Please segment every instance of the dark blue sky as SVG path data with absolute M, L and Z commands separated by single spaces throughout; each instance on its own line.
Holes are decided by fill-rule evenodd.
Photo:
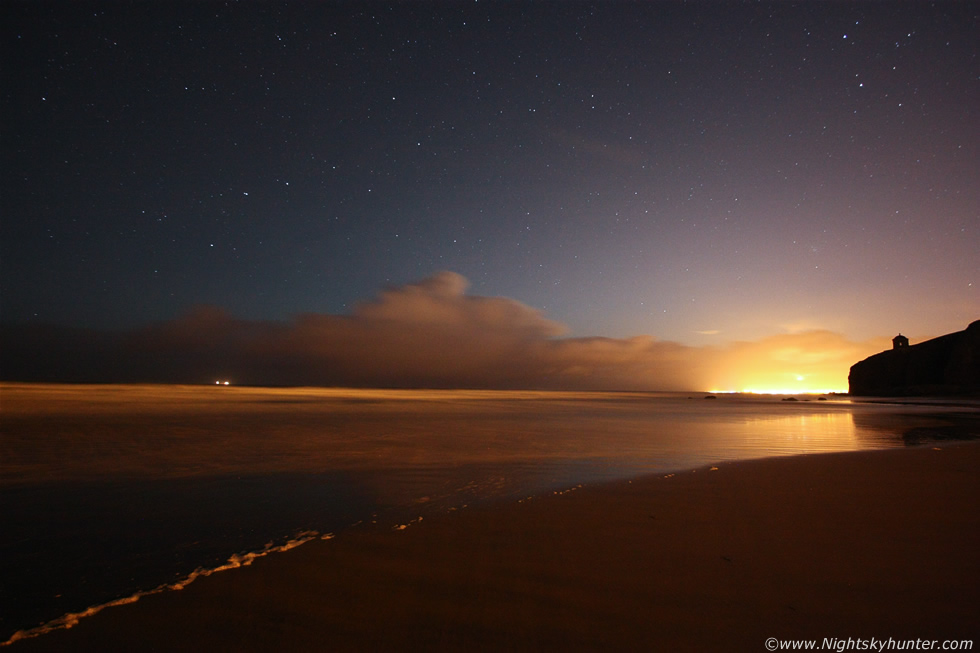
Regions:
M 978 2 L 953 3 L 203 3 L 3 3 L 3 155 L 0 320 L 115 329 L 171 320 L 198 304 L 216 305 L 245 320 L 285 320 L 298 313 L 345 314 L 386 287 L 411 284 L 446 269 L 469 279 L 471 295 L 510 297 L 569 327 L 569 335 L 623 337 L 642 334 L 698 346 L 823 328 L 857 340 L 903 332 L 930 336 L 961 328 L 980 315 L 980 243 Z

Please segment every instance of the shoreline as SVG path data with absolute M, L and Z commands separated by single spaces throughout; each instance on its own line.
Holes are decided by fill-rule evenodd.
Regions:
M 428 518 L 403 530 L 352 529 L 331 540 L 309 542 L 285 555 L 269 555 L 244 568 L 199 579 L 182 590 L 158 593 L 81 620 L 78 626 L 11 643 L 10 651 L 135 649 L 154 643 L 162 650 L 354 650 L 367 648 L 459 650 L 528 650 L 645 648 L 760 650 L 765 638 L 977 638 L 976 614 L 980 609 L 980 525 L 975 511 L 980 492 L 980 443 L 967 442 L 898 449 L 789 456 L 717 464 L 695 470 L 588 486 L 515 503 L 473 507 Z

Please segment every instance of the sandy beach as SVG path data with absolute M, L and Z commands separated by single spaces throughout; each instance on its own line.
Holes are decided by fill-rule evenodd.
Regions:
M 570 491 L 509 504 L 456 510 L 394 531 L 390 525 L 355 528 L 336 537 L 259 559 L 252 566 L 199 579 L 183 590 L 148 596 L 133 604 L 107 609 L 72 628 L 13 643 L 11 651 L 203 650 L 216 651 L 345 650 L 765 650 L 766 638 L 956 639 L 980 637 L 980 512 L 980 443 L 953 443 L 905 449 L 803 456 L 731 463 Z

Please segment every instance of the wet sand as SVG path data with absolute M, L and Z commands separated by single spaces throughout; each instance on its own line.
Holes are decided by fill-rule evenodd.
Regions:
M 368 526 L 257 560 L 252 566 L 199 579 L 183 590 L 148 596 L 135 603 L 107 609 L 72 628 L 13 643 L 10 651 L 205 650 L 213 651 L 346 650 L 765 650 L 765 638 L 972 639 L 980 646 L 980 443 L 945 443 L 937 447 L 804 456 L 735 463 L 571 491 L 512 504 L 466 509 L 428 519 L 400 531 Z

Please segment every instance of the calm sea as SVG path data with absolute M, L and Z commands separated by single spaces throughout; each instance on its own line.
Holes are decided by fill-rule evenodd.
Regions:
M 0 641 L 73 612 L 184 580 L 196 570 L 222 567 L 233 557 L 339 531 L 358 522 L 374 522 L 393 529 L 425 515 L 489 501 L 507 501 L 591 483 L 696 467 L 715 462 L 773 456 L 905 446 L 908 432 L 919 438 L 946 434 L 952 421 L 976 415 L 977 406 L 856 402 L 833 396 L 786 401 L 779 397 L 720 395 L 708 400 L 704 393 L 599 393 L 419 390 L 275 389 L 199 386 L 78 386 L 2 384 L 0 396 Z

